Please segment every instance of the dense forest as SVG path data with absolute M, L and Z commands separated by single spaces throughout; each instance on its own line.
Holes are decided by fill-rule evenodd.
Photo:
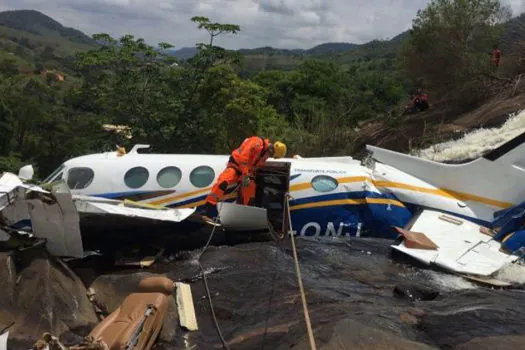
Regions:
M 234 35 L 243 29 L 237 25 L 216 23 L 205 17 L 192 17 L 196 29 L 207 33 L 208 41 L 196 44 L 196 50 L 184 59 L 172 54 L 173 47 L 165 42 L 154 47 L 130 34 L 117 39 L 99 33 L 90 38 L 73 29 L 66 28 L 36 11 L 14 11 L 0 13 L 0 170 L 15 171 L 23 164 L 32 163 L 41 179 L 64 160 L 87 153 L 114 150 L 116 145 L 128 147 L 140 143 L 151 144 L 153 152 L 227 153 L 246 136 L 254 134 L 281 139 L 288 144 L 290 154 L 298 153 L 304 156 L 352 154 L 351 140 L 358 136 L 361 124 L 380 119 L 394 125 L 402 122 L 403 107 L 415 89 L 422 88 L 430 93 L 431 101 L 444 100 L 458 112 L 478 105 L 505 82 L 524 72 L 522 43 L 524 16 L 511 19 L 510 12 L 497 0 L 433 0 L 417 14 L 410 31 L 389 41 L 375 41 L 364 45 L 340 44 L 318 46 L 315 50 L 282 52 L 271 48 L 233 51 L 215 45 L 217 36 Z M 491 64 L 490 54 L 495 44 L 505 48 L 506 58 L 498 69 Z M 107 125 L 119 125 L 121 132 L 116 132 Z

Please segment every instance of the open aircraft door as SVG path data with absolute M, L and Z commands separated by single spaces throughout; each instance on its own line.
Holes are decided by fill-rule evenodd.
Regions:
M 228 231 L 270 232 L 274 239 L 283 239 L 290 228 L 289 225 L 290 221 L 288 217 L 289 213 L 287 206 L 287 198 L 289 191 L 289 184 L 291 164 L 289 162 L 269 161 L 256 173 L 256 194 L 254 206 L 246 206 L 233 203 L 223 202 L 219 204 L 220 220 L 222 227 Z

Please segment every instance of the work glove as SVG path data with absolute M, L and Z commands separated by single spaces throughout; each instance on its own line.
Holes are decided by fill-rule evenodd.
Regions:
M 242 179 L 242 186 L 244 187 L 248 187 L 250 183 L 250 177 L 248 175 L 244 175 Z

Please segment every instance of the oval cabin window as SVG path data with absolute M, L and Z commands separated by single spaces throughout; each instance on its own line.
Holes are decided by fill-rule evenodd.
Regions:
M 68 171 L 67 185 L 70 189 L 74 190 L 78 190 L 87 188 L 92 182 L 94 178 L 94 171 L 89 168 L 73 168 Z
M 177 167 L 173 166 L 169 166 L 164 168 L 160 170 L 157 176 L 157 181 L 160 186 L 164 188 L 171 188 L 177 185 L 181 181 L 182 175 L 181 170 Z
M 338 186 L 338 182 L 336 179 L 329 176 L 324 175 L 320 175 L 314 177 L 311 182 L 313 188 L 318 192 L 329 192 L 335 190 Z
M 213 168 L 206 166 L 199 166 L 193 170 L 190 174 L 190 181 L 195 187 L 202 188 L 208 186 L 213 182 L 215 175 Z
M 127 186 L 134 189 L 142 187 L 147 182 L 149 177 L 149 173 L 147 169 L 143 167 L 135 167 L 127 171 L 124 177 L 124 181 Z

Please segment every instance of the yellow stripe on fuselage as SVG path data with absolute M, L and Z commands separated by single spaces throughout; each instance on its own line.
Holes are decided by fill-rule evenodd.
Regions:
M 179 195 L 171 196 L 165 198 L 150 202 L 150 204 L 157 205 L 161 205 L 172 202 L 189 197 L 200 194 L 207 193 L 211 190 L 211 187 L 207 187 L 202 189 L 184 193 Z
M 447 198 L 460 200 L 473 201 L 501 208 L 506 208 L 514 205 L 513 203 L 500 201 L 471 194 L 448 189 L 438 188 L 440 189 L 432 188 L 427 188 L 398 182 L 374 180 L 368 177 L 362 176 L 357 177 L 346 177 L 337 179 L 339 183 L 343 183 L 362 182 L 367 181 L 376 186 L 376 187 L 395 188 L 407 190 L 414 192 L 430 194 Z M 312 188 L 311 182 L 301 183 L 290 186 L 290 191 L 298 191 Z
M 500 201 L 467 193 L 441 188 L 429 188 L 398 182 L 374 180 L 365 176 L 356 176 L 354 177 L 345 177 L 337 179 L 338 183 L 354 183 L 367 181 L 376 186 L 390 189 L 395 188 L 415 192 L 429 194 L 446 198 L 453 199 L 477 202 L 501 208 L 507 208 L 513 206 L 513 203 Z M 380 202 L 373 202 L 380 200 L 385 201 L 384 204 L 403 205 L 398 201 L 387 199 L 368 198 L 366 199 L 348 199 L 325 201 L 314 203 L 309 203 L 293 206 L 291 209 L 295 210 L 310 207 L 318 207 L 323 206 L 323 202 L 327 205 L 352 204 L 358 204 L 359 200 L 364 203 L 381 204 Z M 173 202 L 193 196 L 209 192 L 211 187 L 201 189 L 178 195 L 168 197 L 150 202 L 150 204 L 157 205 L 162 205 Z M 313 187 L 309 181 L 303 183 L 295 184 L 290 186 L 290 192 L 294 192 L 311 189 Z M 184 208 L 198 206 L 204 204 L 204 199 L 195 203 L 189 203 L 177 207 Z M 328 203 L 340 203 L 338 204 L 326 204 Z
M 390 199 L 380 198 L 364 198 L 362 199 L 343 199 L 323 201 L 318 202 L 308 203 L 297 205 L 292 205 L 290 208 L 291 211 L 310 208 L 323 207 L 329 206 L 348 205 L 373 204 L 388 204 L 403 207 L 405 206 L 399 201 Z
M 403 183 L 387 181 L 372 181 L 375 186 L 379 187 L 396 188 L 403 189 L 415 192 L 424 193 L 430 194 L 453 199 L 472 201 L 478 202 L 489 205 L 497 207 L 506 208 L 514 205 L 513 203 L 505 202 L 483 197 L 468 193 L 461 192 L 448 189 L 435 189 L 416 186 L 411 185 Z

